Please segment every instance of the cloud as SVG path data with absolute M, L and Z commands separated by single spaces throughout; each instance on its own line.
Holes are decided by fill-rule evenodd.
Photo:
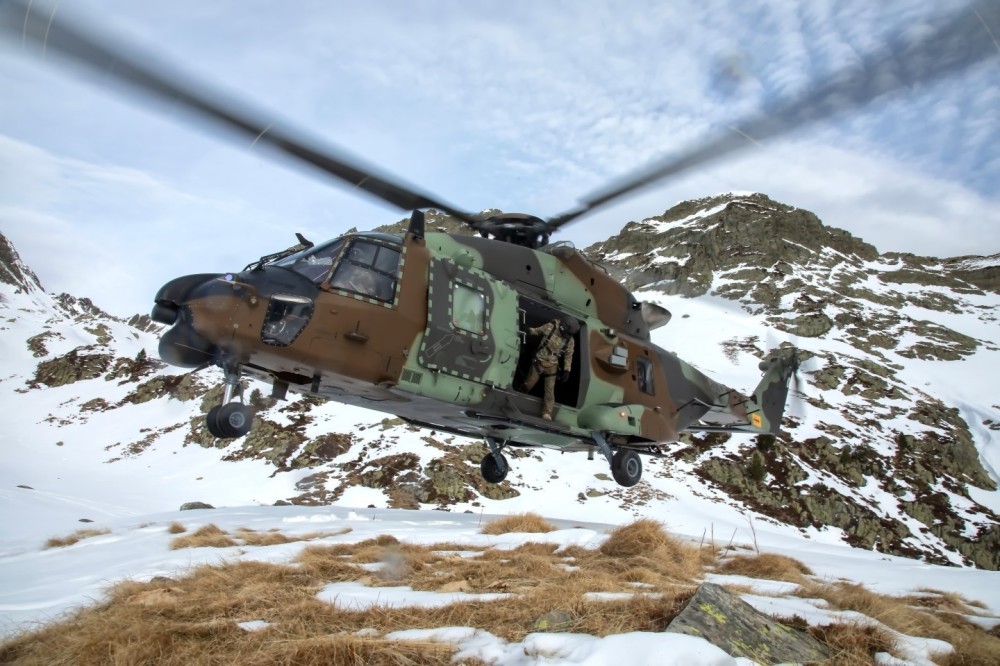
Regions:
M 0 134 L 0 199 L 0 230 L 11 239 L 48 290 L 90 297 L 103 307 L 122 315 L 146 310 L 158 285 L 180 274 L 209 270 L 213 267 L 239 268 L 264 251 L 249 255 L 242 242 L 227 242 L 235 228 L 247 236 L 266 236 L 269 227 L 275 228 L 273 220 L 252 210 L 240 199 L 199 196 L 139 170 L 111 165 L 102 165 L 56 155 Z

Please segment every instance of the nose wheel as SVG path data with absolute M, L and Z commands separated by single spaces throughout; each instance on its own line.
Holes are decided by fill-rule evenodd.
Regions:
M 222 404 L 214 407 L 209 411 L 206 417 L 206 425 L 210 433 L 216 438 L 229 439 L 242 437 L 250 431 L 253 422 L 254 412 L 251 408 L 240 401 L 234 401 L 237 395 L 242 399 L 242 387 L 240 383 L 240 373 L 237 365 L 233 369 L 225 369 L 225 389 Z
M 503 445 L 498 443 L 493 437 L 486 437 L 487 445 L 490 451 L 481 461 L 481 472 L 484 479 L 489 483 L 495 484 L 500 483 L 505 479 L 510 469 L 508 461 L 501 451 Z

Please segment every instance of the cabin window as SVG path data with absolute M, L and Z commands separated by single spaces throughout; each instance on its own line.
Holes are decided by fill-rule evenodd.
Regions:
M 651 395 L 655 393 L 653 381 L 653 364 L 647 357 L 636 357 L 636 377 L 639 389 L 644 393 Z
M 483 336 L 485 332 L 486 301 L 485 296 L 481 291 L 461 283 L 456 282 L 454 286 L 452 304 L 452 316 L 454 326 L 461 330 Z
M 353 241 L 341 260 L 330 281 L 330 287 L 363 296 L 389 302 L 394 300 L 397 283 L 397 276 L 400 260 L 400 249 L 362 240 Z

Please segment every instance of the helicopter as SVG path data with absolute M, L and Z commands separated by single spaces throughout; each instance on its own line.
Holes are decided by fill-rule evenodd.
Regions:
M 629 175 L 550 220 L 523 213 L 473 214 L 365 167 L 298 130 L 278 124 L 161 65 L 154 66 L 136 50 L 30 2 L 6 0 L 0 5 L 0 24 L 7 36 L 42 45 L 110 81 L 165 101 L 320 170 L 346 184 L 411 213 L 404 233 L 353 232 L 317 244 L 297 234 L 297 244 L 254 261 L 238 272 L 189 274 L 167 282 L 155 295 L 151 318 L 166 327 L 159 344 L 159 356 L 170 365 L 193 370 L 218 365 L 224 376 L 224 395 L 205 417 L 211 434 L 227 440 L 248 434 L 255 414 L 242 398 L 243 379 L 252 378 L 272 385 L 272 397 L 283 400 L 289 391 L 389 413 L 417 426 L 485 440 L 488 450 L 479 467 L 486 482 L 502 483 L 511 468 L 504 449 L 524 447 L 602 455 L 619 485 L 630 488 L 642 479 L 642 455 L 662 456 L 662 445 L 692 431 L 779 434 L 791 380 L 799 370 L 800 354 L 793 346 L 774 349 L 759 365 L 764 376 L 748 394 L 721 384 L 651 340 L 650 332 L 670 322 L 670 312 L 655 304 L 642 302 L 603 267 L 566 242 L 551 242 L 551 235 L 589 212 L 650 184 L 902 88 L 940 78 L 997 54 L 984 25 L 999 23 L 995 6 L 991 14 L 960 12 L 920 40 L 893 43 L 799 97 L 770 108 L 676 156 Z M 562 327 L 572 344 L 563 344 L 566 370 L 554 388 L 552 414 L 546 413 L 542 386 L 525 387 L 540 341 L 528 334 L 549 324 Z M 472 236 L 428 230 L 426 211 L 440 211 L 470 228 Z M 923 68 L 897 68 L 915 58 Z

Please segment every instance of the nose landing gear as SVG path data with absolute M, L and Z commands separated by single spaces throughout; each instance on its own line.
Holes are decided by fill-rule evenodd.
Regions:
M 208 412 L 206 419 L 206 425 L 209 431 L 214 437 L 226 439 L 238 438 L 247 434 L 252 427 L 254 412 L 250 407 L 242 403 L 242 387 L 240 383 L 240 373 L 238 365 L 224 367 L 225 377 L 225 389 L 222 404 L 214 407 Z M 239 394 L 239 403 L 233 400 Z
M 503 444 L 498 444 L 495 438 L 487 436 L 486 441 L 490 452 L 481 460 L 481 472 L 483 477 L 487 482 L 492 484 L 501 483 L 506 477 L 510 469 L 509 464 L 506 458 L 501 452 Z

